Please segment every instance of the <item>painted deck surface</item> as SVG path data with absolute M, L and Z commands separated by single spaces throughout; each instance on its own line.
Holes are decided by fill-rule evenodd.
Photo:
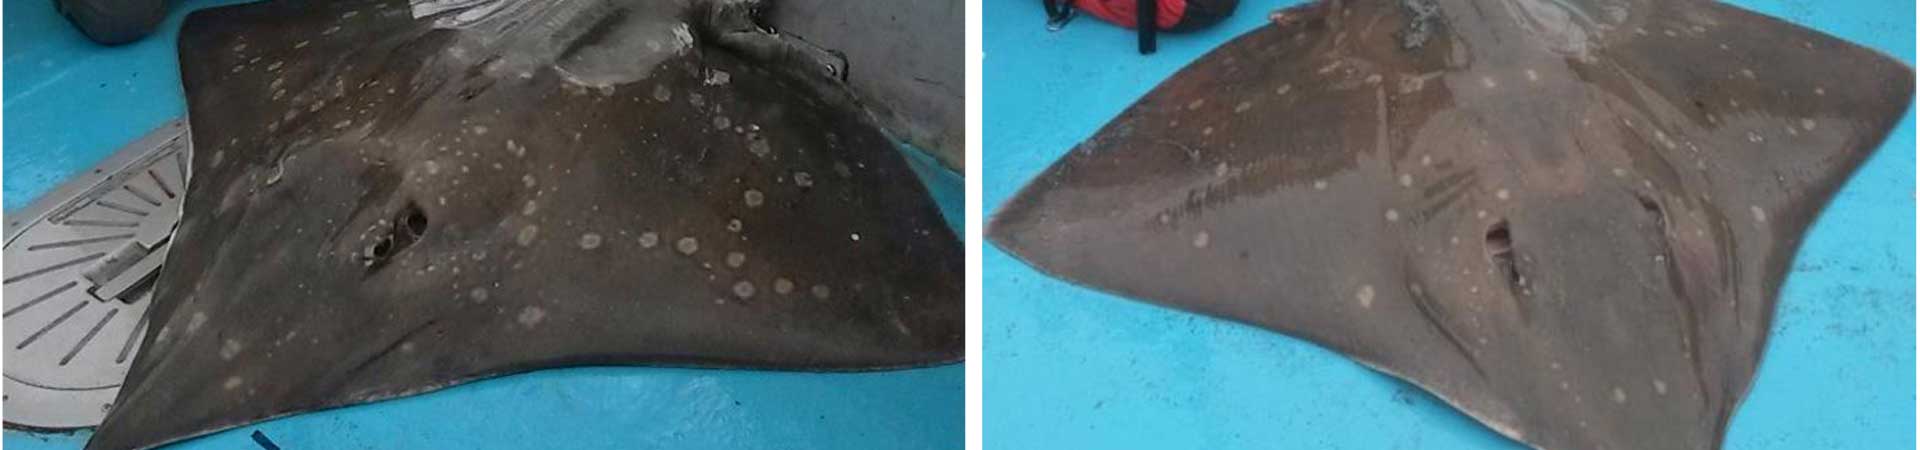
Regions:
M 547 370 L 478 382 L 423 395 L 334 410 L 303 414 L 219 433 L 171 447 L 190 449 L 258 449 L 250 435 L 257 430 L 282 448 L 373 449 L 402 448 L 700 448 L 959 449 L 963 440 L 964 374 L 959 365 L 914 370 L 835 374 L 621 367 L 599 367 Z M 93 45 L 53 12 L 51 0 L 5 0 L 4 39 L 4 209 L 17 210 L 79 171 L 88 169 L 124 144 L 184 112 L 174 44 L 181 19 L 189 10 L 238 1 L 189 0 L 178 6 L 158 34 L 126 47 L 104 48 Z M 953 173 L 928 166 L 929 159 L 909 153 L 952 224 L 958 222 L 963 201 L 960 180 Z M 10 449 L 76 449 L 89 434 L 38 434 L 7 430 L 3 442 Z
M 1048 278 L 991 245 L 985 251 L 985 439 L 990 448 L 1160 448 L 1495 449 L 1521 448 L 1418 389 L 1317 346 L 1265 330 L 1131 301 Z M 1914 129 L 1912 113 L 1819 218 L 1792 267 L 1757 384 L 1734 418 L 1725 449 L 1914 448 Z M 989 214 L 1043 169 L 1178 69 L 1231 38 L 1265 23 L 1266 13 L 1299 1 L 1245 0 L 1229 22 L 1198 34 L 1160 35 L 1160 53 L 1144 58 L 1136 53 L 1134 34 L 1083 15 L 1060 32 L 1047 32 L 1039 1 L 984 0 L 983 205 Z M 1907 1 L 1734 0 L 1736 4 L 1860 43 L 1914 64 L 1914 3 Z

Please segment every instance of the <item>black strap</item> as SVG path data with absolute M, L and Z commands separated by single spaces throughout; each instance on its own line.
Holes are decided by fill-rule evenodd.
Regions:
M 1144 55 L 1154 53 L 1157 49 L 1155 35 L 1157 31 L 1157 15 L 1158 9 L 1156 0 L 1138 0 L 1136 4 L 1137 14 L 1137 25 L 1140 53 Z

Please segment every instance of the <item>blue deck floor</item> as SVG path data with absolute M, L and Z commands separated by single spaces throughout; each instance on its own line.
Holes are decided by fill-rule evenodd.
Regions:
M 1389 449 L 1520 448 L 1420 390 L 1306 342 L 1259 329 L 1131 301 L 1050 279 L 990 245 L 985 252 L 985 439 L 992 448 L 1262 448 Z M 1915 138 L 1911 111 L 1905 122 L 1839 194 L 1811 231 L 1784 286 L 1772 337 L 1754 389 L 1734 418 L 1725 449 L 1914 448 L 1914 320 Z M 1237 15 L 1221 26 L 1195 35 L 1161 35 L 1159 54 L 1140 57 L 1132 33 L 1083 16 L 1061 32 L 1048 33 L 1039 1 L 984 0 L 983 203 L 989 214 L 1034 176 L 1165 78 L 1206 51 L 1265 22 L 1267 12 L 1298 1 L 1243 0 Z M 1736 4 L 1864 44 L 1914 64 L 1914 3 L 1907 0 L 1826 2 L 1806 0 L 1735 0 Z
M 493 449 L 546 448 L 697 448 L 948 449 L 962 446 L 964 374 L 958 365 L 915 370 L 836 374 L 614 367 L 549 370 L 483 381 L 423 395 L 335 410 L 304 414 L 236 429 L 184 443 L 176 448 L 259 449 L 249 436 L 257 430 L 287 449 L 430 448 Z M 234 1 L 188 0 L 179 5 L 160 33 L 135 45 L 109 49 L 91 45 L 53 12 L 50 0 L 4 0 L 4 205 L 9 212 L 26 205 L 76 172 L 88 169 L 119 147 L 184 112 L 173 42 L 181 19 L 188 10 Z M 6 430 L 3 444 L 10 449 L 69 449 L 81 447 L 88 434 L 38 434 Z M 962 200 L 958 177 L 938 169 L 927 170 L 923 158 L 916 160 L 951 222 L 958 222 Z

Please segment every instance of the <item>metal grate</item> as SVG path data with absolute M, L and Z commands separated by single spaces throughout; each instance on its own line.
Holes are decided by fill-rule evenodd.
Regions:
M 187 184 L 191 152 L 188 130 L 184 120 L 176 119 L 125 147 L 88 172 L 74 177 L 20 212 L 7 215 L 4 282 L 5 421 L 7 425 L 51 429 L 97 426 L 109 409 L 141 339 L 154 276 L 167 253 Z

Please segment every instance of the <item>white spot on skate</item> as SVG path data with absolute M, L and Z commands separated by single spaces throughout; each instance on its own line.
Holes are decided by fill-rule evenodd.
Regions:
M 775 292 L 779 294 L 784 295 L 791 293 L 795 286 L 793 282 L 785 278 L 777 278 L 774 282 L 773 287 Z
M 528 225 L 519 231 L 516 237 L 516 242 L 522 246 L 528 246 L 532 244 L 538 236 L 538 225 Z
M 758 207 L 762 205 L 764 201 L 764 196 L 760 191 L 753 189 L 748 189 L 743 194 L 743 199 L 748 207 Z
M 516 318 L 516 321 L 523 326 L 530 328 L 537 326 L 544 319 L 546 312 L 542 308 L 535 306 L 528 306 L 523 308 Z
M 222 359 L 230 361 L 241 352 L 243 348 L 243 344 L 237 340 L 229 338 L 223 341 L 219 354 Z

